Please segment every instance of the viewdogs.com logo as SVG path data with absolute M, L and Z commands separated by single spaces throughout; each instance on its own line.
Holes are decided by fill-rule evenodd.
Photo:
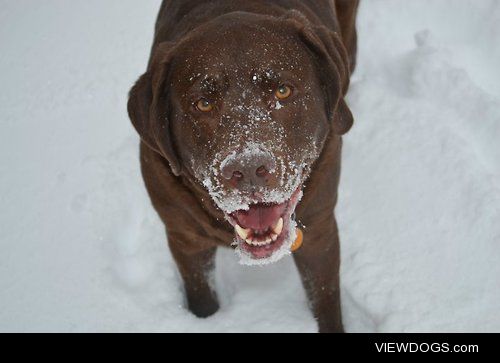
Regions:
M 478 345 L 451 345 L 448 343 L 417 343 L 411 342 L 407 343 L 386 342 L 382 343 L 375 343 L 376 351 L 382 353 L 402 353 L 406 352 L 413 353 L 419 352 L 423 353 L 430 352 L 435 353 L 458 352 L 464 353 L 467 352 L 478 352 L 479 350 Z

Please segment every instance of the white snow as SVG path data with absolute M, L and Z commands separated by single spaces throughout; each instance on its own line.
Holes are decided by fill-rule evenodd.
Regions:
M 0 331 L 259 331 L 311 332 L 317 330 L 291 257 L 264 268 L 239 266 L 232 250 L 220 250 L 215 278 L 222 305 L 221 311 L 209 319 L 199 320 L 185 310 L 181 284 L 165 241 L 163 227 L 151 207 L 140 176 L 138 158 L 138 139 L 126 115 L 126 92 L 145 68 L 159 1 L 110 0 L 32 1 L 0 1 L 0 76 L 2 87 L 0 94 L 0 197 L 3 205 L 0 214 Z M 381 0 L 362 2 L 359 17 L 360 53 L 348 100 L 355 116 L 355 125 L 345 139 L 340 200 L 337 211 L 342 245 L 342 301 L 346 331 L 500 331 L 500 223 L 500 82 L 500 2 L 493 0 Z

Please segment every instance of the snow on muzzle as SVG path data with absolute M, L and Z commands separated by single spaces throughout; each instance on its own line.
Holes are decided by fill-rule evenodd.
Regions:
M 218 153 L 209 167 L 200 173 L 205 187 L 216 204 L 224 213 L 225 217 L 234 229 L 236 252 L 240 259 L 240 263 L 250 265 L 271 263 L 290 253 L 290 248 L 295 240 L 296 233 L 295 228 L 296 224 L 293 218 L 296 206 L 302 195 L 302 185 L 307 176 L 309 158 L 303 157 L 301 161 L 296 162 L 290 157 L 290 153 L 276 152 L 277 147 L 267 146 L 261 143 L 247 142 L 242 149 Z

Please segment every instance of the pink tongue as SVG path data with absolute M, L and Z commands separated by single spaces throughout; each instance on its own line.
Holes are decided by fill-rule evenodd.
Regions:
M 267 205 L 263 204 L 250 205 L 249 210 L 245 210 L 237 211 L 232 214 L 232 217 L 236 219 L 239 225 L 244 228 L 250 228 L 256 230 L 265 230 L 275 224 L 284 213 L 286 209 L 287 203 L 280 204 Z

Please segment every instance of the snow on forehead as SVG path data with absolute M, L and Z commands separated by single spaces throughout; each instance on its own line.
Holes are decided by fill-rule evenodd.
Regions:
M 262 73 L 269 69 L 276 72 L 285 71 L 301 71 L 304 66 L 308 66 L 309 62 L 301 62 L 301 57 L 307 57 L 308 53 L 295 33 L 287 34 L 282 31 L 260 27 L 260 28 L 241 29 L 235 26 L 234 29 L 230 28 L 214 29 L 216 34 L 202 34 L 190 39 L 184 47 L 184 58 L 180 65 L 185 77 L 192 78 L 207 76 L 211 73 L 239 73 L 254 71 Z

